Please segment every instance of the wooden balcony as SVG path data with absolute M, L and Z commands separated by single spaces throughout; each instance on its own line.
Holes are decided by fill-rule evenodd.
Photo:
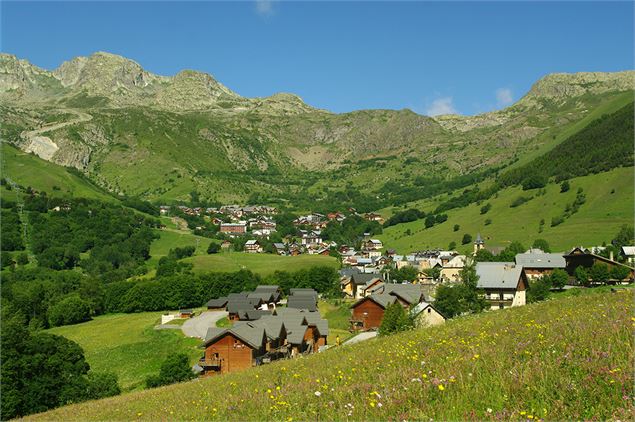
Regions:
M 198 364 L 203 368 L 210 367 L 220 367 L 221 365 L 221 360 L 217 358 L 211 359 L 206 359 L 202 358 L 204 359 L 200 359 Z

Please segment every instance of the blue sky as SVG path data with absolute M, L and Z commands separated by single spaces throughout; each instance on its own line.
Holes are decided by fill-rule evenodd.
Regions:
M 546 74 L 556 72 L 633 70 L 633 4 L 629 2 L 566 2 L 560 3 L 538 2 L 303 2 L 261 1 L 225 2 L 1 2 L 1 49 L 47 69 L 55 69 L 64 60 L 105 50 L 131 58 L 153 73 L 171 75 L 185 68 L 211 73 L 222 83 L 245 97 L 266 96 L 278 92 L 292 92 L 299 95 L 310 105 L 338 112 L 369 108 L 410 109 L 423 114 L 446 112 L 474 114 L 504 107 L 524 95 L 535 81 Z

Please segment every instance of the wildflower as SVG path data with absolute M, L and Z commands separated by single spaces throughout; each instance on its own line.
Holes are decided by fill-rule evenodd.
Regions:
M 474 360 L 478 359 L 480 356 L 479 354 L 474 354 L 473 357 Z
M 319 397 L 323 394 L 319 391 L 316 391 L 314 392 L 315 396 Z
M 377 402 L 377 407 L 381 408 L 383 406 L 381 402 L 379 402 L 378 404 Z
M 493 411 L 491 408 L 487 408 L 487 413 L 491 414 Z
M 446 388 L 442 385 L 444 384 L 439 384 L 438 387 L 439 390 L 442 391 Z

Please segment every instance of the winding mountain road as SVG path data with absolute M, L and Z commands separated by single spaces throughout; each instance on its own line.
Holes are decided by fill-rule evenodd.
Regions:
M 75 114 L 77 118 L 63 122 L 47 124 L 37 129 L 22 132 L 21 137 L 25 140 L 26 146 L 23 150 L 28 153 L 33 152 L 41 158 L 49 161 L 55 153 L 59 149 L 58 145 L 48 137 L 42 135 L 45 133 L 61 129 L 67 126 L 85 122 L 92 120 L 92 115 L 72 109 L 60 109 L 55 111 Z

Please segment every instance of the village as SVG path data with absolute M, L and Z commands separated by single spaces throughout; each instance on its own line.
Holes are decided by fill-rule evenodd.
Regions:
M 278 285 L 259 285 L 253 290 L 211 298 L 205 305 L 207 312 L 226 315 L 230 325 L 224 327 L 208 326 L 202 338 L 203 355 L 194 368 L 195 372 L 205 376 L 242 370 L 281 359 L 293 359 L 375 337 L 382 324 L 387 308 L 396 304 L 402 307 L 419 329 L 442 324 L 448 319 L 435 305 L 436 292 L 440 286 L 461 284 L 464 267 L 474 266 L 478 282 L 476 287 L 491 311 L 526 305 L 529 283 L 548 277 L 556 271 L 568 275 L 567 287 L 574 287 L 578 268 L 589 269 L 598 264 L 606 267 L 609 274 L 621 274 L 607 281 L 616 284 L 632 282 L 634 276 L 635 246 L 621 247 L 619 260 L 611 254 L 607 257 L 602 255 L 603 247 L 575 247 L 566 252 L 554 253 L 532 248 L 514 255 L 512 260 L 497 262 L 477 262 L 478 252 L 500 253 L 502 248 L 489 248 L 480 233 L 476 234 L 470 254 L 461 254 L 454 250 L 425 250 L 401 256 L 368 233 L 362 233 L 357 242 L 357 248 L 323 240 L 321 232 L 329 222 L 346 220 L 347 216 L 338 212 L 326 214 L 312 213 L 292 220 L 298 236 L 286 236 L 283 241 L 274 243 L 276 253 L 281 255 L 312 254 L 330 254 L 335 250 L 340 259 L 340 302 L 350 313 L 347 324 L 350 337 L 343 343 L 339 336 L 329 343 L 329 320 L 320 313 L 318 304 L 323 298 L 312 288 L 292 288 L 286 296 Z M 210 214 L 209 220 L 228 236 L 246 236 L 266 238 L 276 231 L 276 223 L 272 218 L 277 212 L 275 208 L 255 206 L 251 207 L 225 206 L 219 208 L 197 209 L 181 208 L 182 212 L 198 215 Z M 248 239 L 244 245 L 244 253 L 264 253 L 259 239 Z M 366 221 L 384 222 L 379 214 L 370 213 L 359 215 Z M 162 207 L 162 212 L 169 213 L 168 207 Z

